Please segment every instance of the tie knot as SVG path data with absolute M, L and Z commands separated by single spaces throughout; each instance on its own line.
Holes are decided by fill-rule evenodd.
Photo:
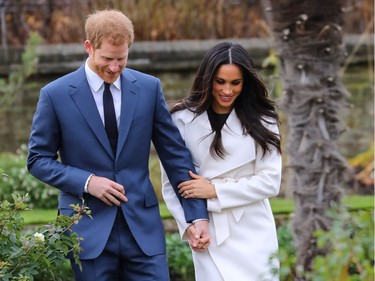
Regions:
M 105 90 L 109 90 L 110 89 L 110 85 L 112 85 L 106 82 L 104 82 L 104 84 Z

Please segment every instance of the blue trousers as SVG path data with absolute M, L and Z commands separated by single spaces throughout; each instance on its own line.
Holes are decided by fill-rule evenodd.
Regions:
M 71 263 L 74 275 L 76 281 L 170 281 L 167 259 L 165 254 L 153 256 L 146 256 L 139 247 L 132 234 L 120 209 L 117 213 L 116 219 L 108 241 L 103 252 L 97 258 L 90 260 L 81 260 L 82 272 L 72 259 Z

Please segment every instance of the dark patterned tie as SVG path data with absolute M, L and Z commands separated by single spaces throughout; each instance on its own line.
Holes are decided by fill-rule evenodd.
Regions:
M 104 117 L 105 129 L 112 148 L 114 155 L 116 155 L 117 144 L 118 138 L 118 131 L 116 117 L 113 100 L 112 94 L 110 90 L 110 84 L 104 82 L 104 86 L 105 86 L 103 94 L 103 99 Z

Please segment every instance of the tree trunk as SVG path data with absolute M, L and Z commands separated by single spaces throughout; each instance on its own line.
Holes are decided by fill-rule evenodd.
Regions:
M 288 162 L 287 166 L 291 169 L 290 187 L 292 188 L 295 202 L 295 215 L 293 223 L 297 252 L 297 265 L 302 267 L 304 271 L 310 271 L 313 259 L 317 255 L 325 253 L 318 249 L 313 234 L 317 230 L 329 230 L 331 221 L 327 214 L 327 210 L 341 203 L 341 187 L 347 167 L 345 159 L 339 154 L 336 141 L 340 134 L 345 128 L 342 123 L 340 115 L 347 104 L 349 95 L 342 83 L 339 72 L 345 53 L 341 26 L 343 17 L 343 12 L 341 0 L 318 0 L 312 1 L 304 0 L 263 0 L 263 5 L 273 31 L 275 47 L 281 62 L 283 91 L 281 99 L 281 107 L 287 116 L 288 134 L 286 140 Z M 304 280 L 302 276 L 298 276 L 296 280 Z

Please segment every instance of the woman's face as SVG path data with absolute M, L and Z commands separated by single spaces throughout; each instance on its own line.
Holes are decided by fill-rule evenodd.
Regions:
M 223 114 L 228 113 L 232 110 L 235 101 L 240 94 L 242 90 L 243 86 L 243 75 L 240 69 L 237 65 L 231 64 L 224 64 L 218 68 L 217 72 L 214 78 L 213 85 L 213 99 L 212 108 L 216 113 Z

